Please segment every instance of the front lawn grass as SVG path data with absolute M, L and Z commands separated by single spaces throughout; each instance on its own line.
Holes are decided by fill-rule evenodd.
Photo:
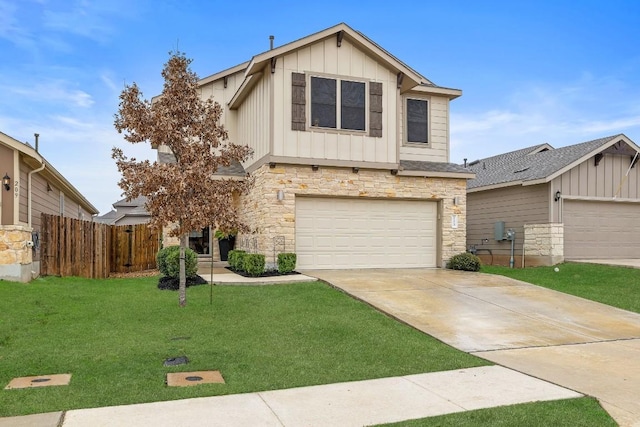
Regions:
M 559 271 L 555 272 L 555 267 L 532 267 L 521 269 L 511 269 L 506 267 L 492 266 L 482 266 L 481 272 L 502 275 L 569 294 L 599 302 L 633 312 L 640 313 L 640 270 L 632 268 L 584 263 L 565 263 L 557 266 Z
M 594 398 L 585 397 L 573 399 L 530 403 L 483 409 L 390 424 L 386 426 L 401 427 L 444 427 L 523 426 L 586 427 L 596 427 L 617 426 L 617 424 L 598 403 Z
M 94 280 L 75 278 L 44 277 L 27 284 L 0 281 L 0 417 L 73 409 L 258 391 L 447 370 L 486 365 L 486 361 L 456 350 L 384 315 L 323 283 L 306 283 L 264 286 L 214 286 L 213 305 L 209 305 L 210 286 L 188 287 L 188 306 L 180 309 L 176 292 L 157 290 L 158 278 Z M 167 387 L 164 383 L 167 372 L 220 370 L 227 383 L 189 387 Z M 9 381 L 16 377 L 59 373 L 72 373 L 70 386 L 4 390 Z M 163 367 L 164 359 L 183 355 L 189 358 L 190 364 L 172 367 Z

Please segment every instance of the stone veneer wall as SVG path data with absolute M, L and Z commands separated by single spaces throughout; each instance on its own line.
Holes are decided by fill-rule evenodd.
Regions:
M 524 225 L 524 247 L 525 265 L 529 266 L 548 265 L 554 265 L 564 261 L 564 227 L 562 223 L 552 223 L 550 224 L 530 224 Z
M 6 225 L 0 227 L 0 279 L 7 280 L 25 282 L 29 282 L 32 278 L 33 250 L 27 243 L 32 239 L 32 228 L 24 226 Z
M 295 252 L 295 197 L 300 195 L 311 196 L 328 196 L 442 200 L 440 240 L 441 266 L 452 256 L 466 250 L 466 179 L 412 177 L 392 175 L 389 171 L 360 169 L 358 174 L 354 173 L 351 168 L 321 167 L 315 172 L 310 166 L 278 165 L 274 168 L 264 165 L 252 174 L 255 179 L 255 184 L 250 194 L 242 197 L 240 213 L 241 217 L 254 232 L 249 235 L 239 236 L 237 246 L 242 249 L 253 249 L 246 246 L 256 244 L 256 251 L 265 255 L 267 263 L 274 263 L 274 236 L 285 236 L 285 252 Z M 452 215 L 458 215 L 458 228 L 452 228 Z M 277 200 L 278 190 L 284 190 L 284 201 Z M 458 203 L 454 204 L 454 197 L 458 197 Z

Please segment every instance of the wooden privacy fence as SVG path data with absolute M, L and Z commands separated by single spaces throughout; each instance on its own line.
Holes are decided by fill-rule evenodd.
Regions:
M 42 214 L 40 260 L 41 258 L 41 275 L 76 276 L 91 278 L 106 278 L 112 273 L 123 273 L 147 270 L 156 268 L 156 256 L 160 243 L 159 233 L 148 228 L 146 224 L 114 226 L 52 215 Z

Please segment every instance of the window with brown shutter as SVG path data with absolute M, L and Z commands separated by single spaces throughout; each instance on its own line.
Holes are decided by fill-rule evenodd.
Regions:
M 321 128 L 352 131 L 366 131 L 367 104 L 366 89 L 369 85 L 368 107 L 369 111 L 369 135 L 373 137 L 382 137 L 382 83 L 361 81 L 356 81 L 317 76 L 311 76 L 309 89 L 310 119 L 307 123 L 306 114 L 307 89 L 305 73 L 294 73 L 292 75 L 292 130 L 306 130 L 310 128 Z
M 294 73 L 292 75 L 292 130 L 297 130 L 304 131 L 306 128 L 306 79 L 304 73 Z
M 378 82 L 369 82 L 369 89 L 370 99 L 369 108 L 370 112 L 369 125 L 369 135 L 372 137 L 382 137 L 382 83 Z

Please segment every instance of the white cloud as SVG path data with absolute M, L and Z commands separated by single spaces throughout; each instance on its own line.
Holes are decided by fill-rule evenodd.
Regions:
M 17 5 L 13 2 L 4 1 L 0 0 L 0 37 L 8 40 L 18 45 L 30 44 L 31 38 L 29 33 L 24 26 L 21 26 L 17 17 Z
M 117 185 L 120 175 L 111 156 L 111 149 L 115 146 L 122 148 L 127 156 L 142 159 L 156 160 L 156 152 L 150 148 L 148 144 L 139 144 L 133 145 L 125 142 L 112 125 L 111 121 L 103 118 L 83 119 L 73 116 L 53 115 L 44 120 L 33 121 L 28 118 L 20 119 L 0 116 L 0 130 L 17 139 L 34 145 L 33 132 L 39 133 L 39 149 L 41 154 L 103 214 L 111 209 L 111 204 L 120 199 L 122 191 Z
M 68 107 L 79 107 L 86 108 L 91 107 L 94 103 L 92 96 L 86 92 L 78 89 L 70 88 L 71 83 L 61 80 L 49 80 L 30 86 L 2 85 L 0 88 L 4 93 L 12 93 L 28 99 L 31 102 L 39 102 L 60 103 L 67 104 Z
M 483 101 L 483 105 L 490 104 L 493 109 L 483 110 L 465 105 L 463 99 L 452 102 L 451 125 L 451 161 L 461 164 L 463 157 L 471 160 L 546 142 L 558 147 L 624 132 L 633 139 L 636 134 L 640 137 L 640 107 L 636 104 L 640 90 L 630 88 L 614 76 L 595 76 L 584 72 L 575 81 L 556 84 L 531 83 L 522 85 L 515 91 L 497 96 L 490 102 Z
M 136 15 L 137 2 L 129 2 L 114 0 L 74 0 L 63 3 L 65 7 L 55 9 L 51 8 L 44 11 L 43 16 L 43 26 L 50 31 L 76 35 L 102 43 L 107 43 L 116 32 L 116 22 Z

